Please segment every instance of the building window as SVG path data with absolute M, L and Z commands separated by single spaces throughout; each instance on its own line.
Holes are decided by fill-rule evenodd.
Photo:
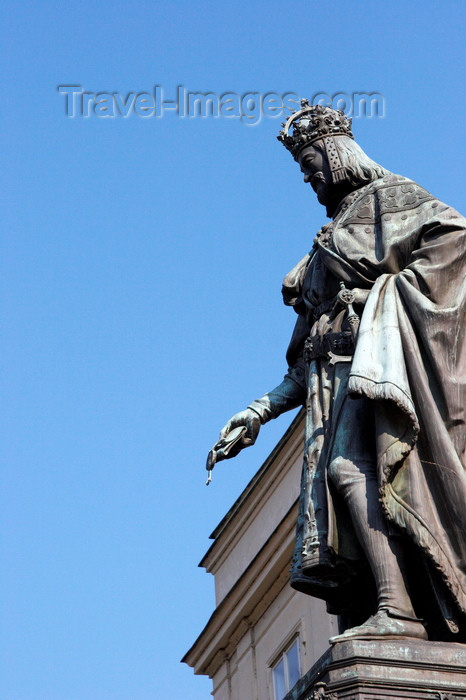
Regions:
M 284 650 L 275 664 L 272 668 L 274 695 L 274 700 L 283 700 L 287 692 L 291 690 L 300 677 L 299 640 L 299 638 L 295 638 L 295 640 Z

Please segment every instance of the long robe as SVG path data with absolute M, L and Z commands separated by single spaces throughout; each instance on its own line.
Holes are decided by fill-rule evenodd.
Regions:
M 324 227 L 312 250 L 284 280 L 284 300 L 300 314 L 288 353 L 291 378 L 302 362 L 303 342 L 309 331 L 310 310 L 319 302 L 319 286 L 326 285 L 329 299 L 342 280 L 348 288 L 370 289 L 362 315 L 351 368 L 333 365 L 314 358 L 307 367 L 306 442 L 295 553 L 293 557 L 291 583 L 295 588 L 326 599 L 332 612 L 346 612 L 349 591 L 365 587 L 357 577 L 348 583 L 347 573 L 357 558 L 352 537 L 344 535 L 349 523 L 336 504 L 326 478 L 328 449 L 338 416 L 338 405 L 324 405 L 335 400 L 343 377 L 344 391 L 350 396 L 363 396 L 373 402 L 375 417 L 375 436 L 377 468 L 382 506 L 395 531 L 403 534 L 427 563 L 426 571 L 418 573 L 430 581 L 449 631 L 456 633 L 466 612 L 466 509 L 465 418 L 464 411 L 466 356 L 464 329 L 466 219 L 415 183 L 400 176 L 389 174 L 346 197 L 333 223 Z M 322 566 L 327 562 L 331 568 L 322 576 Z

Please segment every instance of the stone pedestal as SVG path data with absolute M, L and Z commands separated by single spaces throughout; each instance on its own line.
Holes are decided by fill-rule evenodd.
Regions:
M 285 700 L 370 700 L 397 699 L 459 700 L 466 697 L 466 644 L 431 642 L 414 640 L 378 641 L 355 640 L 339 643 L 330 648 L 286 696 Z

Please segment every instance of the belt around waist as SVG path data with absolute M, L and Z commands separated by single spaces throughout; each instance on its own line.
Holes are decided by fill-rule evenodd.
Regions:
M 327 358 L 335 356 L 344 356 L 348 357 L 353 355 L 355 349 L 353 337 L 350 331 L 343 331 L 336 333 L 329 333 L 322 336 L 313 336 L 306 339 L 304 347 L 304 357 L 306 362 L 319 358 Z

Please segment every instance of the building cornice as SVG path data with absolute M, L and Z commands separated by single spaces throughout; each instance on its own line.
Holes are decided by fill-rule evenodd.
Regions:
M 252 624 L 253 626 L 288 582 L 290 561 L 293 549 L 298 506 L 297 500 L 269 537 L 264 545 L 232 588 L 216 609 L 196 641 L 181 661 L 193 668 L 196 674 L 213 676 L 224 661 L 231 654 L 239 640 Z

